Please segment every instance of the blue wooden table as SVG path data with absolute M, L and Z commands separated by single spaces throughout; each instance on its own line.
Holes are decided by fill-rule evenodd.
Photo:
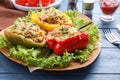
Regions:
M 105 23 L 100 20 L 99 18 L 102 13 L 99 7 L 99 5 L 98 0 L 95 0 L 94 8 L 93 12 L 92 17 L 93 22 L 98 25 L 102 39 L 102 48 L 100 54 L 96 60 L 90 65 L 84 68 L 75 70 L 67 71 L 55 72 L 57 71 L 45 71 L 41 70 L 30 73 L 27 68 L 16 63 L 11 61 L 4 56 L 5 55 L 0 54 L 0 80 L 120 80 L 120 48 L 108 42 L 105 37 L 102 30 L 103 29 L 106 27 L 110 28 L 115 34 L 117 36 L 120 38 L 120 33 L 117 29 L 116 24 L 119 20 L 120 22 L 120 8 L 118 8 L 114 15 L 116 17 L 115 21 L 109 23 Z M 68 4 L 68 0 L 63 0 L 61 4 L 58 8 L 58 9 L 63 10 L 67 10 Z M 81 13 L 82 11 L 82 0 L 78 0 L 77 7 L 77 8 Z

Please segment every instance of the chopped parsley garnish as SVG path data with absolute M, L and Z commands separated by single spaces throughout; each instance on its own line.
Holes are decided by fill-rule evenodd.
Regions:
M 18 45 L 19 46 L 14 46 L 10 47 L 10 50 L 9 55 L 13 57 L 21 59 L 26 62 L 26 65 L 39 66 L 37 67 L 44 68 L 50 68 L 59 67 L 64 68 L 62 67 L 68 66 L 69 63 L 75 61 L 82 63 L 86 61 L 89 56 L 91 52 L 94 48 L 98 40 L 98 36 L 99 32 L 97 26 L 94 24 L 90 25 L 89 26 L 84 28 L 83 30 L 87 32 L 88 33 L 90 37 L 90 41 L 86 49 L 82 50 L 77 50 L 73 53 L 69 53 L 66 51 L 63 56 L 58 56 L 54 54 L 53 53 L 47 46 L 44 48 L 33 48 L 29 49 L 25 47 Z M 86 23 L 87 22 L 77 17 L 78 11 L 73 11 L 69 10 L 65 12 L 66 14 L 70 16 L 70 17 L 73 21 L 74 26 L 79 28 L 81 25 L 85 25 Z M 9 46 L 9 45 L 5 39 L 4 39 L 2 35 L 0 35 L 0 47 Z M 68 29 L 64 27 L 61 28 L 62 34 L 66 34 L 68 33 Z M 31 12 L 30 11 L 27 17 L 28 21 L 30 17 L 29 16 L 33 13 Z M 17 21 L 18 22 L 20 22 L 19 18 Z M 16 28 L 16 26 L 13 27 Z M 55 35 L 53 34 L 52 34 L 53 36 Z M 56 34 L 55 36 L 57 36 Z

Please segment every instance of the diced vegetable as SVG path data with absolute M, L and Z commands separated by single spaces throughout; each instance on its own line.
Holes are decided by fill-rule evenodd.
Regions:
M 10 45 L 2 35 L 0 35 L 0 47 L 10 46 L 12 47 L 9 47 L 10 49 L 9 55 L 15 58 L 20 59 L 24 61 L 25 61 L 26 64 L 24 65 L 29 66 L 37 66 L 41 68 L 48 68 L 46 69 L 51 68 L 59 67 L 61 68 L 65 67 L 69 65 L 69 63 L 76 61 L 80 63 L 82 63 L 86 61 L 90 55 L 90 54 L 94 49 L 99 38 L 99 35 L 98 26 L 94 24 L 90 24 L 92 25 L 89 25 L 82 29 L 84 31 L 89 35 L 89 40 L 90 40 L 88 44 L 85 49 L 81 50 L 77 50 L 77 48 L 74 52 L 70 53 L 66 51 L 64 52 L 62 56 L 57 55 L 53 54 L 53 51 L 49 50 L 51 49 L 47 47 L 49 46 L 46 46 L 42 48 L 40 47 L 41 48 L 37 48 L 31 47 L 33 48 L 27 48 L 19 45 L 15 46 L 14 45 Z M 78 28 L 78 30 L 81 25 L 85 25 L 86 23 L 87 22 L 81 19 L 77 19 L 79 18 L 75 15 L 78 14 L 78 11 L 67 11 L 64 13 L 68 15 L 69 12 L 70 19 L 74 20 L 76 21 L 73 21 L 74 26 Z M 30 14 L 24 19 L 22 21 L 26 21 L 24 20 L 28 19 L 26 20 L 30 21 L 31 17 L 29 16 L 35 12 L 33 11 L 28 13 Z M 62 32 L 63 34 L 63 35 L 67 33 L 67 29 L 64 29 L 66 30 Z M 19 19 L 14 23 L 18 23 L 21 22 L 21 20 Z M 16 29 L 16 26 L 14 26 L 13 29 Z M 63 39 L 65 38 L 60 37 Z
M 70 17 L 62 12 L 54 8 L 50 8 L 50 9 L 40 12 L 36 13 L 34 13 L 31 15 L 31 19 L 33 23 L 40 25 L 39 26 L 47 31 L 53 30 L 53 29 L 61 26 L 62 25 L 66 25 L 64 24 L 71 25 L 72 25 L 72 21 Z
M 37 5 L 39 2 L 39 0 L 27 0 L 29 6 L 37 6 Z
M 58 55 L 63 55 L 63 54 L 65 51 L 70 52 L 70 53 L 75 51 L 76 49 L 80 50 L 86 48 L 86 47 L 89 42 L 89 37 L 87 33 L 82 31 L 80 31 L 73 27 L 63 26 L 58 28 L 57 28 L 47 34 L 47 41 L 48 45 L 52 50 L 53 48 L 54 53 Z
M 46 33 L 45 31 L 39 28 L 39 26 L 33 24 L 32 22 L 24 21 L 24 19 L 18 19 L 14 25 L 4 31 L 5 36 L 8 41 L 15 45 L 22 45 L 28 47 L 44 47 L 46 43 L 45 37 Z
M 51 2 L 51 0 L 41 0 L 42 2 L 42 6 L 48 6 Z
M 28 0 L 16 0 L 15 2 L 20 5 L 25 6 L 25 5 L 27 1 Z

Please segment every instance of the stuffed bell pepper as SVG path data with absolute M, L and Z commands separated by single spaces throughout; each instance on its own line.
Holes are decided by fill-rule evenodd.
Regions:
M 4 33 L 6 39 L 11 43 L 15 45 L 22 45 L 26 47 L 44 47 L 46 43 L 45 37 L 46 33 L 42 28 L 41 30 L 39 26 L 34 24 L 31 22 L 26 21 L 22 19 L 19 19 L 18 22 L 17 22 L 13 25 L 5 30 Z
M 64 26 L 60 26 L 62 27 L 56 28 L 53 30 L 49 32 L 48 31 L 47 37 L 46 37 L 49 48 L 53 50 L 55 54 L 60 55 L 64 55 L 62 54 L 66 51 L 71 53 L 72 52 L 73 52 L 78 49 L 79 50 L 86 48 L 86 47 L 89 42 L 89 37 L 87 33 L 83 31 L 81 31 L 77 29 L 74 27 Z
M 34 23 L 39 25 L 39 26 L 47 31 L 49 31 L 53 30 L 53 29 L 61 26 L 62 25 L 66 25 L 64 24 L 71 25 L 72 25 L 72 21 L 70 17 L 62 12 L 63 11 L 60 11 L 54 8 L 50 8 L 41 12 L 33 13 L 31 16 L 31 21 Z

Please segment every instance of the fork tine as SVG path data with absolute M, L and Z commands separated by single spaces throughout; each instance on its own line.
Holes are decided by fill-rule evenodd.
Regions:
M 114 43 L 119 41 L 117 37 L 112 33 L 110 29 L 104 29 L 103 31 L 106 37 L 109 42 Z
M 110 41 L 111 43 L 112 39 L 111 36 L 108 34 L 110 34 L 109 29 L 104 29 L 103 31 L 105 35 L 109 42 Z
M 111 36 L 114 40 L 118 40 L 118 38 L 110 31 L 111 32 Z
M 111 42 L 115 39 L 113 35 L 112 34 L 111 30 L 109 29 L 107 30 L 108 34 L 107 34 L 111 40 Z

